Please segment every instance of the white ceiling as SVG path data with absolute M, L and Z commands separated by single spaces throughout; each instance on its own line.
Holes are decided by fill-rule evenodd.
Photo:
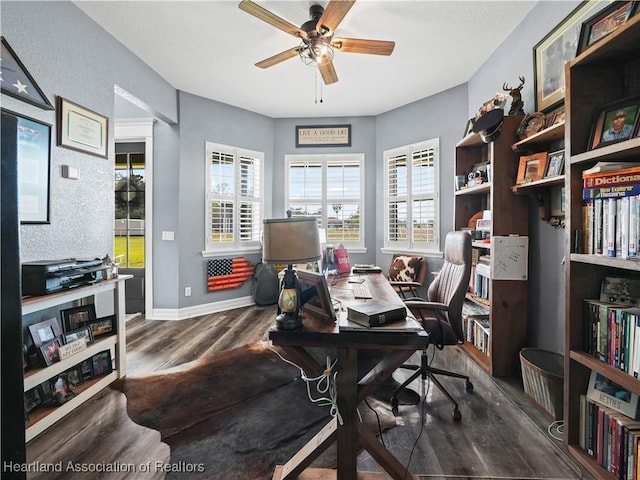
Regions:
M 81 9 L 177 89 L 260 113 L 274 118 L 352 116 L 376 115 L 466 82 L 530 11 L 538 1 L 512 1 L 358 0 L 336 30 L 336 36 L 396 41 L 395 50 L 390 57 L 336 52 L 334 62 L 339 81 L 320 90 L 321 78 L 314 67 L 304 65 L 297 56 L 267 69 L 255 68 L 255 63 L 297 45 L 299 40 L 238 9 L 238 1 L 227 0 L 207 1 L 112 1 L 94 0 L 73 2 Z M 260 5 L 293 24 L 300 25 L 309 19 L 309 7 L 316 3 L 326 5 L 327 0 L 304 0 L 288 1 L 254 0 Z

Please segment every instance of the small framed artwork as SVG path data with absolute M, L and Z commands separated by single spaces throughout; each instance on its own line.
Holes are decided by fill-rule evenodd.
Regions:
M 18 212 L 20 223 L 25 224 L 50 224 L 49 214 L 50 180 L 51 164 L 50 160 L 51 138 L 51 125 L 7 110 L 2 109 L 2 114 L 17 118 L 17 152 L 18 174 Z
M 535 112 L 525 116 L 522 121 L 517 131 L 517 135 L 520 140 L 524 139 L 542 130 L 545 126 L 546 121 L 543 113 L 539 112 Z
M 296 148 L 305 147 L 323 147 L 346 146 L 351 146 L 351 124 L 345 124 L 347 125 L 296 126 Z
M 67 379 L 69 385 L 71 389 L 75 389 L 84 382 L 83 374 L 82 373 L 81 368 L 78 366 L 68 370 L 65 372 Z
M 59 351 L 60 345 L 60 340 L 56 338 L 52 341 L 41 346 L 40 347 L 40 351 L 46 366 L 49 366 L 56 362 L 60 361 Z
M 100 318 L 89 322 L 88 326 L 94 339 L 102 336 L 109 335 L 116 333 L 116 315 L 111 315 L 109 316 Z
M 548 154 L 548 164 L 546 172 L 545 177 L 551 177 L 558 176 L 563 174 L 564 167 L 565 149 L 554 152 Z
M 509 97 L 509 95 L 502 93 L 496 93 L 494 97 L 487 101 L 482 104 L 476 113 L 474 120 L 476 120 L 485 113 L 492 110 L 497 109 L 504 109 L 505 106 Z
M 61 311 L 64 332 L 70 332 L 83 327 L 96 318 L 95 307 L 94 303 L 67 309 Z
M 637 7 L 637 1 L 629 1 L 623 2 L 617 1 L 609 5 L 604 9 L 583 22 L 581 32 L 578 53 L 580 53 L 589 47 L 607 36 L 618 28 L 626 23 L 635 14 Z
M 565 109 L 564 104 L 545 115 L 545 128 L 548 128 L 554 125 L 562 123 L 565 121 Z
M 559 185 L 554 188 L 550 189 L 550 212 L 551 216 L 556 217 L 561 217 L 565 215 L 565 187 Z
M 108 374 L 112 372 L 112 366 L 111 353 L 108 349 L 95 355 L 91 358 L 92 362 L 92 376 L 96 377 Z
M 62 332 L 61 331 L 60 326 L 56 318 L 52 318 L 28 326 L 29 331 L 34 345 L 37 348 L 44 344 L 49 342 L 60 336 Z
M 50 380 L 51 389 L 56 403 L 61 404 L 65 403 L 76 396 L 75 388 L 70 385 L 68 378 L 68 374 L 65 372 Z
M 68 344 L 81 338 L 86 338 L 87 345 L 92 344 L 94 340 L 91 329 L 89 325 L 67 332 L 62 335 L 64 344 Z
M 640 99 L 636 97 L 635 98 L 621 101 L 609 104 L 601 108 L 595 120 L 592 132 L 590 148 L 593 149 L 629 139 L 632 135 L 639 118 L 638 112 L 640 104 Z
M 24 396 L 25 408 L 26 412 L 30 412 L 37 407 L 43 403 L 43 397 L 42 392 L 40 386 L 38 386 L 25 392 Z
M 539 180 L 544 176 L 548 158 L 548 152 L 541 152 L 531 155 L 521 156 L 519 166 L 516 184 L 519 185 Z
M 592 16 L 610 3 L 598 0 L 587 0 L 582 2 L 538 43 L 533 47 L 535 106 L 535 110 L 544 112 L 563 101 L 565 90 L 564 67 L 565 63 L 573 59 L 576 55 L 583 21 Z
M 92 377 L 92 360 L 90 359 L 85 359 L 79 366 L 80 373 L 82 377 L 82 380 L 85 381 L 90 380 Z
M 108 139 L 108 118 L 104 116 L 61 97 L 57 97 L 57 145 L 66 148 L 105 158 L 108 157 L 107 143 Z

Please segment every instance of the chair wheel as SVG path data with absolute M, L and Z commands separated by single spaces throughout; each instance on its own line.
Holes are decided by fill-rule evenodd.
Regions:
M 473 389 L 473 385 L 468 379 L 466 382 L 466 390 L 468 391 L 472 391 Z
M 454 422 L 460 422 L 461 420 L 461 413 L 457 407 L 455 407 L 453 411 L 453 418 Z
M 397 398 L 393 397 L 391 400 L 391 404 L 392 410 L 393 415 L 396 416 L 398 415 L 398 402 Z

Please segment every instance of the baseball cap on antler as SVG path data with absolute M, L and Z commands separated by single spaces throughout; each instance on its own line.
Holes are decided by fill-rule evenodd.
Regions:
M 482 114 L 475 122 L 472 130 L 475 132 L 480 134 L 481 138 L 484 143 L 490 143 L 494 141 L 499 137 L 503 123 L 504 111 L 503 109 L 494 109 Z

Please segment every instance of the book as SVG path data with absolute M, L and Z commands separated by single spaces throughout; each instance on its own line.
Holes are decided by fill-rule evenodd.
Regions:
M 637 166 L 629 168 L 623 168 L 619 170 L 614 170 L 603 172 L 588 174 L 584 170 L 582 174 L 583 180 L 583 187 L 586 188 L 627 184 L 640 183 L 640 166 Z
M 416 333 L 423 330 L 422 326 L 414 319 L 410 317 L 406 317 L 403 321 L 396 322 L 377 327 L 371 327 L 349 320 L 348 317 L 347 312 L 341 311 L 338 316 L 338 323 L 339 331 L 367 332 L 384 333 Z
M 368 327 L 379 327 L 397 322 L 405 321 L 407 314 L 407 308 L 402 304 L 395 303 L 379 300 L 372 300 L 372 301 L 355 304 L 347 307 L 347 314 L 348 320 Z
M 592 167 L 583 171 L 583 175 L 586 174 L 588 175 L 593 174 L 611 171 L 614 170 L 618 170 L 626 168 L 630 168 L 640 166 L 640 162 L 608 162 L 602 161 L 598 162 Z
M 582 196 L 583 200 L 588 200 L 598 198 L 614 198 L 635 196 L 640 194 L 640 183 L 634 183 L 630 184 L 614 185 L 588 187 L 584 187 Z
M 587 398 L 597 403 L 613 410 L 633 419 L 638 419 L 638 395 L 625 389 L 596 371 L 591 371 L 590 379 L 587 390 Z

